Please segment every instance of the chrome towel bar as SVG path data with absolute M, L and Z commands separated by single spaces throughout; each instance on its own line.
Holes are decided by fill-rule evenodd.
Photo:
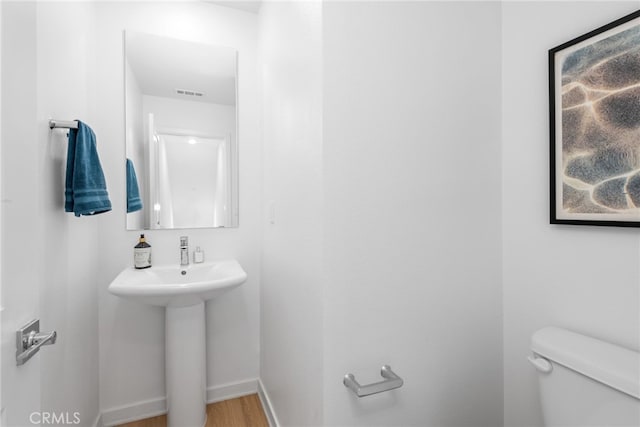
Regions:
M 77 129 L 78 127 L 78 122 L 74 120 L 72 121 L 67 121 L 51 119 L 49 121 L 49 128 L 51 129 L 58 128 L 73 129 Z
M 395 389 L 401 387 L 403 384 L 403 379 L 401 378 L 392 371 L 390 366 L 384 365 L 381 369 L 381 376 L 386 379 L 376 383 L 365 385 L 360 385 L 352 374 L 347 374 L 344 376 L 343 383 L 346 387 L 352 390 L 358 397 L 362 397 Z

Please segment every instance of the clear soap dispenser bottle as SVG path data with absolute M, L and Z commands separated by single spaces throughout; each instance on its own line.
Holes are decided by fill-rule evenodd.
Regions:
M 194 252 L 193 255 L 194 259 L 194 263 L 203 263 L 204 261 L 204 250 L 203 252 L 199 246 L 198 246 Z
M 139 240 L 138 244 L 134 248 L 134 267 L 137 269 L 142 269 L 151 267 L 151 245 L 146 242 L 144 234 L 141 234 Z

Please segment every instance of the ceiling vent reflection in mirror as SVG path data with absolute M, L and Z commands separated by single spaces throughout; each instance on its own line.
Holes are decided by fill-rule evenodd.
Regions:
M 183 89 L 175 89 L 176 93 L 180 95 L 193 96 L 201 97 L 204 96 L 204 93 L 199 91 Z

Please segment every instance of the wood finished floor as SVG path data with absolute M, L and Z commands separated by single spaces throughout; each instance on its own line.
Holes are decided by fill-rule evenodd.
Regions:
M 257 394 L 250 395 L 211 404 L 207 405 L 207 420 L 206 427 L 269 427 L 267 419 L 265 415 L 259 398 Z M 121 425 L 120 427 L 166 427 L 166 415 L 159 416 Z

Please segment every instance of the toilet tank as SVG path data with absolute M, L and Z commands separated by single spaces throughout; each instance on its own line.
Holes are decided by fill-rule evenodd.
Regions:
M 531 348 L 534 354 L 530 359 L 538 371 L 540 397 L 546 426 L 580 427 L 595 426 L 615 426 L 640 427 L 640 353 L 583 335 L 559 328 L 549 327 L 537 331 L 532 337 Z

